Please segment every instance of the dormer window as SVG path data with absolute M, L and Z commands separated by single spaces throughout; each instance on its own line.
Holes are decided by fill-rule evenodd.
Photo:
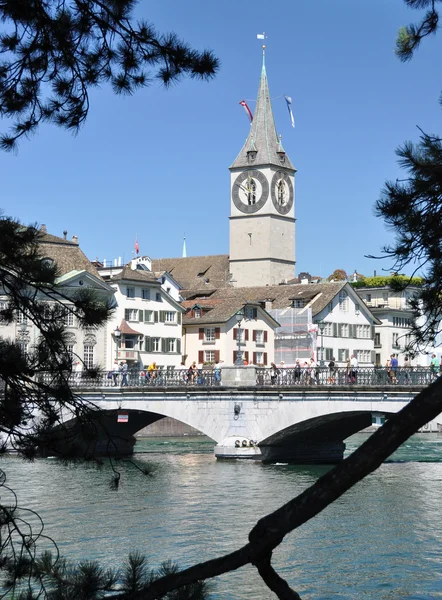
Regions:
M 253 163 L 255 161 L 257 153 L 256 151 L 248 151 L 247 154 L 247 159 L 249 163 Z
M 279 160 L 281 165 L 284 165 L 286 160 L 286 156 L 285 152 L 278 152 Z
M 199 308 L 194 308 L 194 318 L 200 318 L 201 316 L 201 309 Z

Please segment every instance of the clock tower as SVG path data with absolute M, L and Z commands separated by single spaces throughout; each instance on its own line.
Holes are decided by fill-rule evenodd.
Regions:
M 276 131 L 269 92 L 263 52 L 263 64 L 255 111 L 247 140 L 237 157 L 229 169 L 231 174 L 230 247 L 230 266 L 231 280 L 234 286 L 241 287 L 272 285 L 284 282 L 295 276 L 295 224 L 294 201 L 294 179 L 295 169 L 285 152 Z

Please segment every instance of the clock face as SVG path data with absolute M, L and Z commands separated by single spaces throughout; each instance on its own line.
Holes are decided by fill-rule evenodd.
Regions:
M 288 213 L 292 207 L 294 198 L 293 185 L 289 176 L 286 172 L 278 171 L 273 175 L 271 186 L 271 191 L 272 201 L 276 209 L 280 214 L 284 215 Z
M 232 195 L 232 199 L 235 206 L 241 211 L 248 214 L 255 213 L 263 207 L 269 195 L 269 187 L 268 182 L 264 175 L 259 171 L 255 170 L 251 170 L 240 173 L 235 180 L 233 184 Z

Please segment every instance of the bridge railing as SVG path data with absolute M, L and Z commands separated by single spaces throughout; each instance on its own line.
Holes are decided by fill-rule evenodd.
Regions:
M 427 367 L 399 367 L 395 369 L 388 369 L 384 367 L 359 367 L 355 369 L 349 369 L 345 367 L 335 367 L 331 369 L 325 366 L 319 367 L 291 368 L 279 368 L 275 371 L 271 368 L 257 368 L 257 386 L 281 386 L 285 387 L 302 386 L 312 386 L 316 385 L 323 386 L 362 386 L 377 387 L 386 385 L 425 386 L 429 385 L 440 374 Z
M 429 367 L 421 367 L 389 369 L 378 367 L 362 367 L 350 370 L 345 367 L 338 367 L 331 369 L 327 367 L 303 368 L 280 368 L 276 369 L 248 366 L 246 367 L 225 367 L 222 371 L 211 369 L 198 369 L 190 377 L 186 369 L 158 370 L 147 374 L 146 371 L 130 370 L 126 374 L 103 371 L 84 371 L 80 373 L 73 373 L 70 377 L 70 382 L 73 388 L 77 387 L 98 388 L 125 387 L 138 388 L 198 386 L 209 387 L 224 385 L 230 386 L 245 385 L 239 377 L 227 377 L 226 370 L 247 369 L 247 385 L 255 385 L 259 387 L 299 387 L 322 386 L 353 386 L 376 387 L 388 385 L 416 386 L 425 387 L 441 374 L 432 371 Z M 38 374 L 40 380 L 50 384 L 51 375 Z

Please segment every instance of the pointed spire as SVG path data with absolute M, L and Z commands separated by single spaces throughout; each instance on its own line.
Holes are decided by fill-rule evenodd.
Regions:
M 248 137 L 243 147 L 231 167 L 232 168 L 261 166 L 271 164 L 295 170 L 293 165 L 283 149 L 281 141 L 276 130 L 270 97 L 265 64 L 265 46 L 263 46 L 261 78 L 260 82 L 255 110 Z
M 182 253 L 182 258 L 186 258 L 187 256 L 186 241 L 186 237 L 184 232 L 183 246 Z

